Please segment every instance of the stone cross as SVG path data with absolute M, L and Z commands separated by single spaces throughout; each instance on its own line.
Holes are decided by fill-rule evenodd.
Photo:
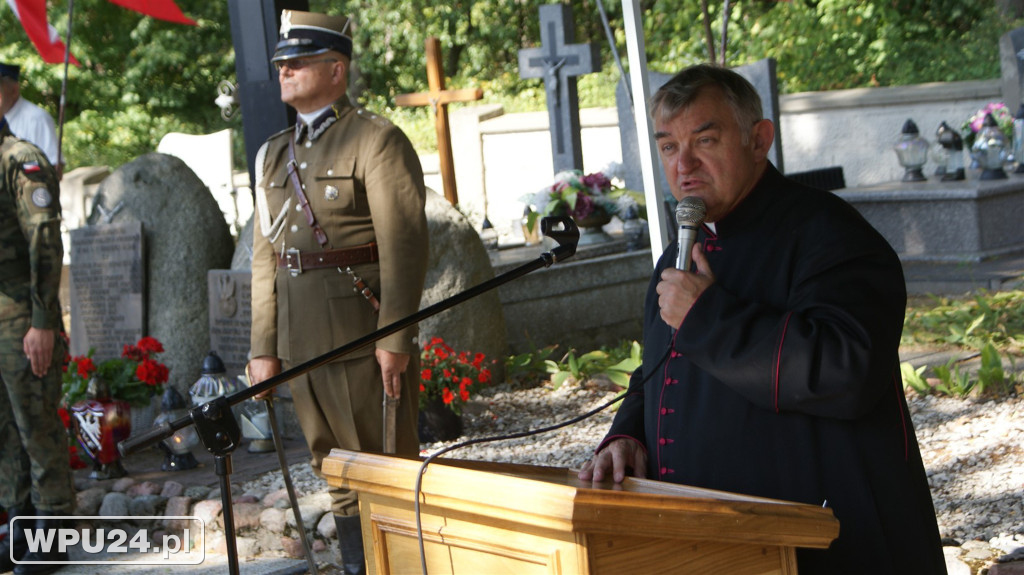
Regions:
M 567 170 L 582 169 L 582 154 L 576 77 L 600 70 L 600 61 L 596 44 L 571 44 L 574 39 L 571 7 L 564 4 L 546 4 L 539 7 L 542 47 L 519 50 L 519 69 L 522 78 L 544 78 L 552 144 L 553 164 L 555 173 Z
M 400 106 L 431 106 L 435 121 L 441 174 L 445 197 L 453 205 L 458 205 L 458 199 L 454 169 L 447 105 L 453 102 L 466 102 L 482 99 L 483 93 L 480 88 L 471 89 L 445 90 L 444 79 L 439 38 L 429 36 L 426 41 L 426 54 L 429 92 L 397 95 L 396 104 Z

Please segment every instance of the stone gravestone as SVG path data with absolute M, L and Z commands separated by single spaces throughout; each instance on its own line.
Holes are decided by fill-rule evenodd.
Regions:
M 126 222 L 122 223 L 82 227 L 71 231 L 70 299 L 71 311 L 70 354 L 85 355 L 91 349 L 95 350 L 94 360 L 100 360 L 120 357 L 124 344 L 134 344 L 145 332 L 144 288 L 145 268 L 143 257 L 144 241 L 141 222 Z
M 180 159 L 164 154 L 150 153 L 120 167 L 103 181 L 98 191 L 89 223 L 95 225 L 101 221 L 142 223 L 146 249 L 143 253 L 147 274 L 144 303 L 146 334 L 159 340 L 166 350 L 160 357 L 170 370 L 170 382 L 184 397 L 199 376 L 203 361 L 210 350 L 208 310 L 207 270 L 226 268 L 230 263 L 234 242 L 217 203 L 206 186 Z M 124 340 L 121 345 L 136 341 Z
M 235 270 L 209 270 L 208 276 L 210 347 L 222 360 L 226 369 L 226 375 L 233 379 L 242 374 L 248 361 L 250 345 L 251 310 L 251 272 Z
M 596 45 L 590 44 L 571 44 L 574 39 L 574 27 L 571 7 L 564 4 L 546 4 L 539 7 L 542 46 L 519 51 L 519 69 L 522 78 L 544 78 L 552 146 L 553 164 L 555 173 L 567 170 L 579 169 L 583 166 L 576 76 L 600 70 L 600 61 Z
M 748 65 L 737 67 L 733 69 L 753 84 L 761 98 L 764 117 L 772 120 L 776 127 L 774 144 L 770 150 L 768 157 L 780 172 L 784 172 L 781 137 L 780 114 L 778 100 L 778 91 L 775 59 L 767 58 Z M 628 189 L 643 190 L 643 177 L 640 169 L 639 148 L 634 114 L 624 85 L 620 82 L 616 89 L 616 97 L 622 153 L 623 178 Z M 648 78 L 651 95 L 674 75 L 650 72 Z M 667 199 L 671 197 L 670 190 L 658 158 L 654 158 L 655 171 L 661 183 L 661 188 Z M 666 213 L 671 226 L 675 221 L 673 213 Z
M 1003 99 L 1011 113 L 1016 113 L 1024 98 L 1024 90 L 1022 86 L 1024 66 L 1024 28 L 1017 28 L 1002 35 L 999 41 L 1000 60 L 1002 84 Z

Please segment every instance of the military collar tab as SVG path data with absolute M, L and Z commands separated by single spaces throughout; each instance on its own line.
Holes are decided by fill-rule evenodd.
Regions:
M 308 138 L 310 142 L 316 141 L 325 131 L 339 119 L 343 112 L 344 106 L 339 102 L 332 105 L 313 120 L 309 126 Z M 296 123 L 296 141 L 301 141 L 303 137 L 307 125 L 301 121 Z

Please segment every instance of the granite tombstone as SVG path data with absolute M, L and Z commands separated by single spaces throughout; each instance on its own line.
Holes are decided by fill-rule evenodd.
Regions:
M 144 238 L 140 221 L 80 227 L 71 231 L 70 293 L 71 311 L 70 354 L 85 355 L 92 349 L 96 360 L 120 357 L 124 345 L 134 343 L 143 336 L 145 324 L 145 289 Z

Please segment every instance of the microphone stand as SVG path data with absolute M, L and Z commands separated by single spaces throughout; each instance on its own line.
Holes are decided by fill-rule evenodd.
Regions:
M 179 430 L 193 424 L 205 448 L 214 455 L 215 471 L 219 478 L 226 546 L 231 575 L 238 575 L 238 561 L 234 527 L 230 479 L 231 469 L 231 454 L 238 446 L 241 435 L 238 424 L 233 415 L 231 407 L 347 354 L 367 346 L 385 337 L 538 269 L 563 261 L 575 254 L 579 238 L 579 231 L 574 221 L 567 216 L 541 218 L 541 231 L 560 245 L 536 259 L 421 310 L 340 347 L 309 360 L 257 384 L 229 395 L 216 398 L 202 405 L 191 408 L 189 414 L 173 421 L 164 422 L 138 436 L 120 442 L 117 447 L 123 458 L 170 437 Z

